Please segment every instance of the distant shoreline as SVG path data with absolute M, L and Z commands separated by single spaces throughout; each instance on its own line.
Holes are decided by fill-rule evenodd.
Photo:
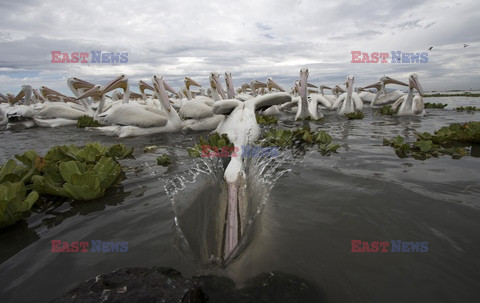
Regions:
M 424 94 L 423 96 L 424 98 L 433 97 L 450 97 L 455 96 L 474 97 L 480 97 L 480 93 L 474 93 L 464 92 L 462 93 L 454 93 L 450 94 L 446 93 L 434 93 Z

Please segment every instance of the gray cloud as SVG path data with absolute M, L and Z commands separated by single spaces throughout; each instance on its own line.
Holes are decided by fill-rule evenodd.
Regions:
M 300 68 L 309 67 L 311 82 L 332 85 L 343 82 L 347 75 L 354 74 L 358 85 L 370 84 L 384 74 L 405 79 L 410 73 L 417 72 L 425 89 L 459 89 L 478 88 L 480 60 L 477 55 L 480 47 L 480 3 L 466 0 L 453 5 L 445 2 L 415 0 L 376 2 L 360 1 L 356 2 L 346 1 L 334 2 L 307 0 L 294 2 L 286 0 L 248 1 L 237 2 L 211 1 L 204 3 L 197 1 L 127 1 L 121 4 L 112 0 L 99 3 L 91 0 L 66 2 L 58 0 L 46 2 L 24 1 L 3 1 L 0 5 L 2 16 L 0 20 L 0 93 L 17 92 L 23 83 L 36 87 L 46 85 L 67 94 L 66 79 L 70 76 L 76 76 L 102 85 L 121 73 L 127 73 L 134 91 L 138 80 L 150 80 L 153 74 L 161 75 L 175 87 L 181 86 L 184 76 L 189 75 L 204 86 L 208 85 L 209 71 L 232 72 L 236 87 L 255 78 L 263 80 L 270 76 L 287 89 L 298 76 Z M 352 49 L 369 53 L 399 50 L 403 52 L 428 52 L 429 63 L 423 64 L 350 64 Z M 128 64 L 108 64 L 50 63 L 52 49 L 68 53 L 93 51 L 128 52 Z M 463 48 L 463 43 L 471 44 L 468 48 Z

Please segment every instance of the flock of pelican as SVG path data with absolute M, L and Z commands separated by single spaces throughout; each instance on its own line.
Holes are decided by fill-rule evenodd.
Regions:
M 17 95 L 0 95 L 0 125 L 8 129 L 19 125 L 23 128 L 37 127 L 56 127 L 76 124 L 78 119 L 83 116 L 90 116 L 104 126 L 89 129 L 108 135 L 124 137 L 185 131 L 200 131 L 213 130 L 221 134 L 226 134 L 235 147 L 252 144 L 260 137 L 261 131 L 256 119 L 256 113 L 264 115 L 277 115 L 283 113 L 291 113 L 295 120 L 311 119 L 316 120 L 322 118 L 324 111 L 335 111 L 340 115 L 362 111 L 366 102 L 371 108 L 391 104 L 399 116 L 411 115 L 420 116 L 425 114 L 422 98 L 423 90 L 416 74 L 410 75 L 407 83 L 384 76 L 376 83 L 354 90 L 354 76 L 347 76 L 344 89 L 338 85 L 330 87 L 324 85 L 316 86 L 308 82 L 309 73 L 307 69 L 301 69 L 300 76 L 289 93 L 269 77 L 265 83 L 255 80 L 244 84 L 236 90 L 233 85 L 232 76 L 228 71 L 224 76 L 226 88 L 225 91 L 218 73 L 212 72 L 209 76 L 210 87 L 206 90 L 189 77 L 184 77 L 184 86 L 177 92 L 161 77 L 153 76 L 150 84 L 144 81 L 138 83 L 140 95 L 130 91 L 128 78 L 123 74 L 106 85 L 98 85 L 73 77 L 68 79 L 67 84 L 74 96 L 67 96 L 44 86 L 37 90 L 25 84 Z M 224 178 L 227 184 L 227 206 L 224 256 L 230 256 L 239 242 L 240 227 L 239 216 L 239 205 L 245 197 L 242 187 L 245 183 L 244 159 L 240 156 L 232 158 L 224 173 Z M 408 94 L 399 90 L 389 93 L 385 87 L 392 84 L 408 87 Z M 192 91 L 191 86 L 200 87 L 199 91 Z M 331 90 L 332 94 L 324 95 L 324 90 Z

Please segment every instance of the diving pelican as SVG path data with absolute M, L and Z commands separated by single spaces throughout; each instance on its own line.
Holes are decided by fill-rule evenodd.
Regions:
M 255 116 L 255 110 L 262 107 L 282 104 L 291 100 L 291 94 L 279 92 L 260 96 L 243 102 L 238 100 L 226 100 L 214 102 L 213 110 L 215 114 L 229 114 L 218 126 L 215 131 L 221 134 L 226 134 L 235 147 L 241 150 L 241 147 L 253 143 L 260 137 L 261 131 Z M 224 173 L 224 178 L 227 183 L 227 203 L 226 230 L 224 240 L 224 259 L 229 258 L 239 242 L 239 237 L 242 233 L 242 223 L 240 219 L 239 209 L 245 209 L 244 203 L 246 203 L 245 198 L 245 176 L 243 156 L 240 153 L 237 157 L 231 157 L 230 161 Z
M 397 116 L 425 116 L 426 114 L 424 108 L 423 97 L 423 89 L 419 82 L 417 74 L 411 74 L 409 77 L 409 89 L 408 93 L 400 98 L 392 105 L 392 109 L 396 110 L 398 108 Z M 414 96 L 413 91 L 415 88 L 419 94 Z

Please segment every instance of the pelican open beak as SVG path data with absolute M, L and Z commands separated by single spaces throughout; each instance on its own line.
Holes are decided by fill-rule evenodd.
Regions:
M 268 78 L 267 81 L 267 87 L 268 91 L 271 91 L 272 88 L 274 88 L 282 92 L 285 92 L 285 90 L 275 82 L 272 78 Z
M 379 81 L 384 83 L 384 85 L 389 84 L 395 84 L 404 86 L 408 86 L 409 85 L 404 82 L 391 78 L 387 76 L 383 76 Z
M 419 96 L 423 96 L 424 91 L 418 79 L 418 75 L 414 74 L 413 74 L 409 76 L 409 81 L 418 92 L 421 95 Z
M 152 79 L 154 90 L 157 95 L 157 96 L 165 110 L 169 112 L 171 111 L 171 106 L 170 101 L 166 92 L 165 85 L 165 81 L 161 78 L 154 75 Z

